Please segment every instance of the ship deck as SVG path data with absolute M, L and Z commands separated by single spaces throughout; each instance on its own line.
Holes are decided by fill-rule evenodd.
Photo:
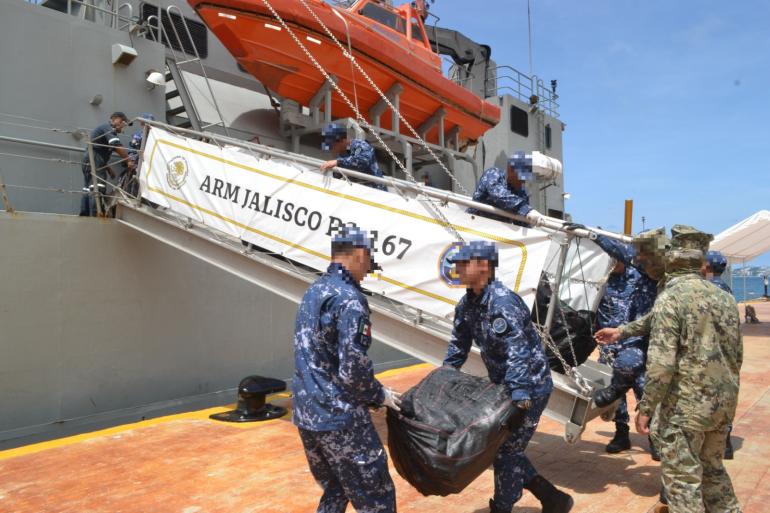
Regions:
M 0 511 L 18 513 L 65 512 L 160 512 L 193 513 L 309 512 L 314 510 L 321 493 L 309 472 L 298 435 L 288 416 L 263 423 L 235 425 L 208 420 L 208 415 L 231 408 L 215 408 L 124 425 L 101 431 L 0 451 Z M 603 448 L 612 435 L 613 425 L 597 419 L 589 425 L 580 442 L 570 446 L 562 440 L 563 427 L 544 417 L 527 451 L 538 471 L 575 497 L 574 513 L 609 512 L 644 513 L 656 505 L 659 486 L 659 464 L 649 458 L 646 438 L 632 432 L 633 450 L 609 456 Z M 770 498 L 770 424 L 767 420 L 770 414 L 770 303 L 755 304 L 762 325 L 744 325 L 745 358 L 741 376 L 740 400 L 733 433 L 735 460 L 725 462 L 745 513 L 763 513 Z M 423 497 L 391 469 L 397 490 L 398 509 L 402 512 L 461 511 L 484 513 L 493 489 L 491 468 L 459 495 L 448 497 Z M 430 371 L 428 364 L 385 372 L 378 377 L 387 385 L 404 391 Z M 521 513 L 540 512 L 536 499 L 527 492 L 514 510 Z M 373 413 L 381 437 L 386 441 L 384 412 Z M 272 403 L 290 406 L 290 397 L 280 394 L 271 398 Z

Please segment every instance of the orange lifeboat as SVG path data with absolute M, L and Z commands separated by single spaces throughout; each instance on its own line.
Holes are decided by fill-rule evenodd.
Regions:
M 312 11 L 346 48 L 349 40 L 356 60 L 381 91 L 385 92 L 398 82 L 402 87 L 399 102 L 400 113 L 416 130 L 443 108 L 445 134 L 458 127 L 460 143 L 476 140 L 500 120 L 500 109 L 442 75 L 440 57 L 431 49 L 420 12 L 409 3 L 396 8 L 376 0 L 360 0 L 348 9 L 334 7 L 320 0 L 305 0 Z M 306 106 L 326 80 L 261 0 L 187 0 L 210 29 L 248 72 L 277 94 Z M 357 71 L 304 5 L 297 0 L 269 0 L 271 5 L 325 70 L 336 78 L 339 86 L 351 100 L 357 98 L 359 111 L 370 121 L 367 113 L 381 98 L 361 73 Z M 332 97 L 332 111 L 335 118 L 356 117 L 353 111 L 336 92 Z M 438 143 L 438 124 L 425 133 L 429 142 Z M 382 115 L 381 127 L 392 130 L 391 115 Z M 405 126 L 398 126 L 402 135 L 413 136 Z

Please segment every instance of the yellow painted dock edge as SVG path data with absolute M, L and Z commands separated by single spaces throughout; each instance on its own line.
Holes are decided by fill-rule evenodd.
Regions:
M 90 432 L 32 444 L 16 448 L 0 451 L 0 461 L 41 452 L 47 450 L 72 445 L 83 441 L 120 434 L 129 431 L 180 420 L 196 420 L 214 422 L 219 423 L 208 418 L 212 414 L 233 410 L 234 404 L 207 409 L 165 416 Z M 426 363 L 422 363 L 401 368 L 386 370 L 376 375 L 378 379 L 394 376 L 409 371 L 432 366 Z M 245 423 L 221 423 L 226 426 L 241 429 L 252 429 L 262 427 L 276 422 L 285 421 L 288 417 L 261 422 Z M 273 400 L 287 398 L 292 394 L 288 392 L 269 395 L 267 400 Z

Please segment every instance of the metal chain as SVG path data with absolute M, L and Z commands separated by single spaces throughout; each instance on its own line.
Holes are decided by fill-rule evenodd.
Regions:
M 588 382 L 576 368 L 568 364 L 566 360 L 564 359 L 550 334 L 546 334 L 544 330 L 537 324 L 534 324 L 535 328 L 538 333 L 545 344 L 559 361 L 566 375 L 570 376 L 581 390 L 583 392 L 587 394 L 591 392 L 592 388 Z
M 391 158 L 405 174 L 410 181 L 416 184 L 418 183 L 412 174 L 400 160 L 395 155 L 371 126 L 359 111 L 336 83 L 309 51 L 289 27 L 283 19 L 273 7 L 268 0 L 263 0 L 263 2 L 277 20 L 314 65 L 320 71 L 327 81 L 337 92 L 347 104 L 355 113 L 358 121 L 362 123 L 372 134 L 383 147 Z M 425 198 L 424 203 L 435 217 L 439 217 L 442 225 L 460 242 L 465 242 L 462 237 L 454 226 L 446 217 L 441 210 L 439 206 L 435 204 L 433 199 L 423 193 L 419 194 Z
M 470 196 L 469 193 L 449 170 L 412 126 L 408 123 L 399 110 L 395 107 L 381 90 L 361 67 L 353 55 L 349 53 L 318 16 L 304 0 L 299 0 L 324 30 L 326 33 L 342 51 L 344 56 L 348 58 L 368 82 L 376 91 L 391 110 L 397 114 L 399 118 L 423 147 L 427 150 L 454 184 L 462 191 L 464 195 Z M 396 131 L 396 126 L 393 130 Z

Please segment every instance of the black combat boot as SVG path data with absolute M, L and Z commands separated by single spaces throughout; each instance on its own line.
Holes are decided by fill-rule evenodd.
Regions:
M 559 490 L 551 483 L 541 476 L 537 475 L 529 482 L 524 485 L 524 488 L 528 490 L 541 502 L 542 508 L 542 513 L 567 513 L 572 509 L 574 502 L 571 496 Z
M 726 440 L 726 444 L 723 459 L 730 460 L 734 459 L 734 450 L 732 444 L 730 435 L 729 434 Z
M 490 513 L 511 513 L 511 509 L 507 510 L 507 511 L 501 508 L 497 507 L 493 499 L 489 499 L 489 505 Z
M 648 440 L 650 452 L 651 457 L 653 461 L 659 462 L 660 460 L 660 456 L 651 438 L 651 437 L 648 436 Z
M 606 452 L 612 454 L 618 453 L 627 450 L 631 449 L 631 444 L 629 436 L 629 426 L 626 424 L 616 423 L 616 431 L 613 439 L 610 441 L 606 447 Z
M 595 404 L 599 407 L 603 407 L 608 406 L 623 396 L 623 392 L 612 385 L 607 387 L 599 390 L 594 393 L 593 398 Z

